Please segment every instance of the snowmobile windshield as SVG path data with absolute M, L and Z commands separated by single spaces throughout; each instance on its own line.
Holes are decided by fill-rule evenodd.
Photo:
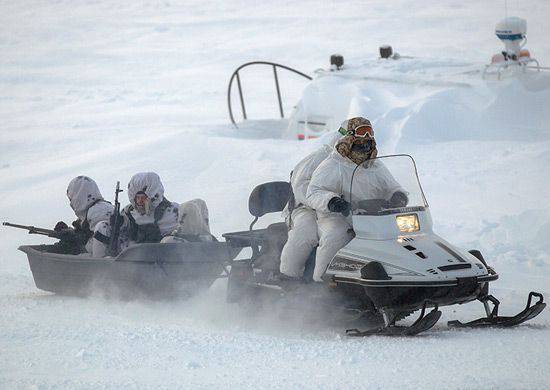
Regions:
M 354 214 L 359 215 L 383 215 L 424 210 L 428 206 L 418 179 L 415 162 L 410 155 L 389 155 L 369 160 L 357 167 L 353 173 L 350 186 L 347 190 Z

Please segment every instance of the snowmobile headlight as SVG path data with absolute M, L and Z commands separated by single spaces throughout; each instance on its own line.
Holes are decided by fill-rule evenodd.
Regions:
M 409 214 L 405 215 L 400 215 L 396 216 L 396 221 L 399 231 L 405 233 L 409 233 L 419 231 L 420 228 L 417 214 Z

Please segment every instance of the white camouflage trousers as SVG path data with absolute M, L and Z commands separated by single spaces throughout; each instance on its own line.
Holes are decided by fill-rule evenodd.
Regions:
M 317 219 L 315 210 L 301 206 L 293 210 L 291 216 L 291 225 L 288 235 L 288 239 L 282 251 L 281 255 L 280 272 L 291 277 L 302 277 L 307 260 L 311 252 L 319 243 L 317 228 Z
M 353 238 L 353 234 L 350 230 L 351 226 L 347 219 L 340 214 L 333 213 L 329 214 L 319 214 L 317 220 L 319 239 L 319 245 L 317 249 L 315 267 L 313 277 L 314 281 L 321 282 L 324 273 L 330 262 L 337 252 L 347 244 Z

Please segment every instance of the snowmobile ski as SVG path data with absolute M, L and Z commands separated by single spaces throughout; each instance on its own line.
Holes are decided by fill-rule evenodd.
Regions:
M 451 321 L 448 322 L 448 326 L 457 328 L 474 327 L 510 327 L 518 325 L 535 317 L 542 312 L 546 305 L 543 301 L 543 295 L 536 292 L 530 292 L 528 298 L 527 304 L 524 310 L 513 316 L 498 316 L 498 310 L 500 302 L 496 298 L 490 295 L 479 300 L 484 304 L 487 313 L 487 317 L 480 318 L 469 322 L 463 323 L 457 320 Z M 493 310 L 489 311 L 488 302 L 490 302 L 494 304 Z M 539 299 L 535 304 L 531 305 L 533 297 L 537 297 Z
M 424 304 L 419 317 L 411 326 L 400 326 L 392 325 L 380 327 L 363 331 L 359 331 L 358 329 L 350 329 L 346 330 L 346 335 L 353 337 L 363 337 L 376 335 L 389 336 L 413 336 L 428 330 L 434 326 L 442 315 L 441 311 L 439 311 L 437 306 L 429 313 L 425 315 L 426 308 L 426 304 Z

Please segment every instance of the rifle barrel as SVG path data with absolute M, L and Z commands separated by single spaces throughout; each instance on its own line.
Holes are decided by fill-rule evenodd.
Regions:
M 37 234 L 51 236 L 57 235 L 55 234 L 58 233 L 53 230 L 37 227 L 17 224 L 13 224 L 8 222 L 1 223 L 5 226 L 28 230 L 29 234 Z

